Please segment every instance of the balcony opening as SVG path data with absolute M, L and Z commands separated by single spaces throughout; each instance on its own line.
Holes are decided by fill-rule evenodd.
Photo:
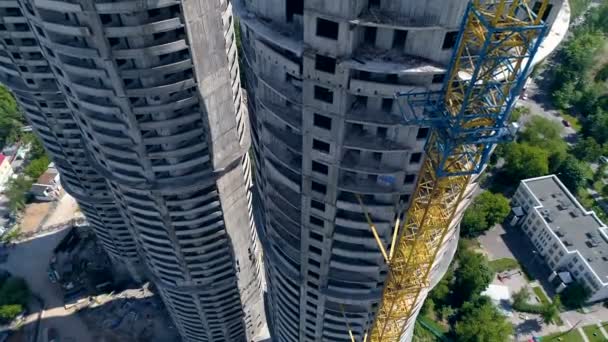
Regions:
M 335 73 L 336 65 L 336 59 L 334 58 L 316 54 L 315 65 L 315 69 L 321 71 L 333 74 Z
M 377 135 L 379 138 L 386 139 L 387 135 L 387 128 L 385 127 L 378 127 L 377 130 Z
M 444 38 L 442 49 L 445 50 L 454 48 L 456 44 L 458 37 L 459 32 L 457 31 L 450 31 L 452 32 L 447 32 Z
M 373 152 L 372 155 L 372 159 L 373 159 L 375 163 L 380 163 L 382 159 L 382 153 L 380 152 Z
M 330 144 L 316 139 L 313 139 L 313 143 L 312 148 L 317 151 L 328 154 L 330 153 Z
M 548 4 L 548 5 L 544 13 L 543 12 L 542 20 L 545 21 L 546 21 L 550 14 L 553 7 L 553 5 L 552 4 Z M 534 4 L 533 11 L 534 13 L 538 15 L 542 6 L 542 2 L 538 1 Z
M 382 101 L 382 111 L 386 113 L 391 113 L 394 101 L 394 99 L 392 98 L 383 98 Z
M 445 78 L 445 74 L 437 74 L 433 75 L 432 83 L 435 84 L 439 84 L 444 82 Z
M 404 49 L 406 40 L 407 38 L 408 31 L 402 30 L 394 30 L 393 41 L 392 48 L 397 49 Z
M 339 33 L 339 23 L 320 18 L 317 18 L 317 26 L 316 35 L 322 37 L 334 40 L 337 40 Z
M 325 204 L 319 201 L 315 200 L 311 200 L 310 205 L 312 206 L 310 207 L 324 212 L 325 210 Z M 311 237 L 313 233 L 311 231 Z
M 311 184 L 311 190 L 322 194 L 325 195 L 327 190 L 325 185 L 312 181 Z
M 428 137 L 430 130 L 430 128 L 426 127 L 420 127 L 418 130 L 416 138 L 418 140 L 426 139 Z
M 327 175 L 329 170 L 327 165 L 314 161 L 312 161 L 312 171 L 317 172 L 322 174 Z
M 294 14 L 301 15 L 303 15 L 304 1 L 305 0 L 286 0 L 286 21 L 289 22 L 293 22 L 293 20 Z
M 374 8 L 379 8 L 381 3 L 380 0 L 368 0 L 368 7 L 369 9 Z
M 416 175 L 414 174 L 407 174 L 404 179 L 404 184 L 411 184 L 415 181 Z
M 333 91 L 327 88 L 319 86 L 314 86 L 314 98 L 317 100 L 331 104 L 333 103 Z
M 323 115 L 315 113 L 314 116 L 314 126 L 328 130 L 331 130 L 332 124 L 332 119 Z
M 365 27 L 364 36 L 364 42 L 371 45 L 375 45 L 376 40 L 377 28 L 375 27 Z
M 410 163 L 415 164 L 420 162 L 422 157 L 422 153 L 419 152 L 411 154 L 410 159 Z

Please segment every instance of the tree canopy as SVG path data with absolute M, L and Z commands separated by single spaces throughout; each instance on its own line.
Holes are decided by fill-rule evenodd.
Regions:
M 589 290 L 583 285 L 578 282 L 573 282 L 567 286 L 561 294 L 561 298 L 564 305 L 569 308 L 577 308 L 583 305 L 587 300 L 591 294 Z
M 587 179 L 592 178 L 592 173 L 587 165 L 581 162 L 574 157 L 569 154 L 557 170 L 557 174 L 559 179 L 566 185 L 571 192 L 576 193 L 583 187 Z
M 501 194 L 494 193 L 487 191 L 485 191 L 480 194 L 466 210 L 461 225 L 461 234 L 465 236 L 475 236 L 490 228 L 496 224 L 502 222 L 508 215 L 510 211 L 509 200 Z
M 530 145 L 526 143 L 510 143 L 505 150 L 505 171 L 509 177 L 513 178 L 515 182 L 523 179 L 546 175 L 549 171 L 549 167 L 548 152 L 541 148 Z
M 22 117 L 15 100 L 11 93 L 4 87 L 0 85 L 0 150 L 5 144 L 14 142 L 18 139 L 22 125 Z
M 464 303 L 460 311 L 458 320 L 456 321 L 454 332 L 459 342 L 488 342 L 505 341 L 513 332 L 513 327 L 491 302 L 488 297 L 482 296 L 473 301 Z
M 462 302 L 468 301 L 480 295 L 487 287 L 491 282 L 494 276 L 494 272 L 488 263 L 487 258 L 483 255 L 466 249 L 459 252 L 457 258 L 458 266 L 454 273 L 455 280 L 453 289 L 455 298 Z

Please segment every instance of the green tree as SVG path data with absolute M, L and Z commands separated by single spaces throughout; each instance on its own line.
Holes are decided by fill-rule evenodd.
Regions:
M 25 174 L 26 174 L 33 179 L 38 179 L 47 169 L 50 161 L 46 155 L 45 155 L 33 160 L 29 163 L 25 169 Z
M 465 236 L 475 236 L 488 229 L 498 223 L 502 222 L 508 215 L 510 211 L 509 200 L 501 194 L 496 194 L 489 191 L 484 191 L 477 197 L 465 212 L 461 225 L 461 234 Z
M 525 129 L 520 134 L 519 139 L 521 142 L 525 142 L 533 146 L 537 146 L 550 147 L 546 145 L 548 141 L 554 142 L 556 141 L 563 142 L 561 135 L 563 129 L 558 122 L 538 116 L 533 116 L 525 126 Z
M 571 149 L 571 153 L 580 160 L 590 162 L 595 162 L 602 156 L 603 150 L 602 146 L 592 137 L 588 137 L 579 140 Z
M 0 86 L 0 148 L 2 148 L 5 144 L 15 142 L 18 138 L 22 124 L 22 116 L 18 109 L 15 99 L 5 87 Z
M 435 306 L 441 306 L 446 305 L 449 299 L 450 291 L 450 286 L 453 280 L 454 273 L 451 267 L 437 285 L 433 288 L 429 294 L 428 298 L 433 299 Z
M 494 272 L 489 265 L 487 259 L 484 255 L 468 250 L 460 250 L 457 258 L 458 266 L 454 273 L 455 280 L 453 288 L 455 300 L 461 303 L 472 299 L 480 295 L 487 287 L 491 282 L 494 276 Z
M 27 178 L 23 176 L 19 176 L 19 177 L 12 179 L 8 182 L 7 189 L 5 190 L 5 194 L 8 200 L 8 207 L 12 212 L 16 212 L 24 208 L 26 203 L 27 198 L 27 194 L 29 191 L 33 182 Z
M 596 182 L 603 180 L 605 177 L 606 172 L 608 165 L 608 164 L 603 163 L 599 165 L 596 171 L 593 175 L 593 181 Z
M 573 193 L 577 193 L 579 189 L 583 187 L 587 179 L 591 178 L 587 165 L 579 161 L 572 156 L 568 156 L 558 169 L 557 171 L 558 177 Z
M 512 298 L 513 300 L 513 306 L 521 306 L 521 304 L 526 304 L 530 296 L 530 292 L 528 288 L 524 287 L 514 294 Z
M 556 106 L 562 109 L 566 110 L 573 106 L 580 101 L 582 94 L 577 88 L 576 82 L 572 81 L 569 82 L 565 82 L 560 89 L 554 91 L 553 95 L 553 99 Z
M 559 296 L 555 296 L 552 302 L 546 303 L 543 307 L 541 315 L 543 321 L 547 324 L 557 323 L 559 317 L 561 305 L 561 301 Z
M 6 305 L 0 306 L 0 323 L 4 324 L 8 324 L 23 311 L 23 306 L 19 304 L 12 304 L 10 305 Z
M 25 306 L 29 300 L 30 294 L 27 284 L 24 279 L 17 277 L 11 277 L 5 281 L 0 288 L 0 305 L 19 304 Z
M 463 218 L 461 222 L 461 231 L 460 229 L 461 236 L 472 237 L 476 236 L 483 232 L 487 230 L 490 226 L 486 220 L 486 213 L 481 211 L 475 210 L 470 207 L 465 211 Z
M 602 110 L 598 110 L 590 116 L 585 122 L 584 129 L 584 133 L 594 138 L 598 143 L 603 144 L 608 142 L 608 112 Z
M 541 148 L 522 143 L 512 143 L 507 146 L 505 153 L 505 171 L 508 176 L 512 178 L 514 182 L 524 179 L 529 178 L 546 175 L 549 170 L 548 155 L 547 151 Z
M 46 156 L 46 152 L 39 138 L 35 135 L 31 133 L 27 133 L 25 134 L 24 134 L 22 139 L 24 143 L 29 144 L 31 148 L 30 153 L 30 158 L 33 159 L 37 159 Z
M 506 319 L 496 308 L 487 297 L 483 296 L 472 302 L 468 302 L 464 303 L 460 311 L 459 317 L 454 327 L 454 333 L 458 342 L 487 342 L 508 341 L 513 332 L 513 327 Z
M 568 308 L 577 308 L 585 304 L 591 293 L 585 286 L 577 282 L 574 282 L 569 285 L 564 290 L 561 294 L 561 299 L 564 305 Z

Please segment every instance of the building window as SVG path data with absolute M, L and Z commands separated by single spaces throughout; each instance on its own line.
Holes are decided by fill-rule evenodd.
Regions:
M 368 8 L 379 8 L 380 6 L 380 1 L 382 0 L 368 0 Z
M 312 161 L 312 171 L 320 173 L 326 175 L 328 174 L 328 166 L 324 164 L 314 161 Z
M 313 144 L 312 148 L 317 151 L 322 152 L 328 154 L 330 153 L 330 144 L 316 139 L 313 139 Z
M 383 111 L 387 113 L 390 113 L 392 110 L 394 99 L 392 98 L 383 98 L 382 100 L 382 104 L 381 106 Z
M 425 127 L 420 127 L 418 130 L 416 138 L 418 140 L 426 139 L 428 136 L 430 129 L 431 128 Z
M 393 40 L 392 47 L 395 49 L 404 49 L 406 40 L 408 31 L 402 30 L 394 30 Z
M 327 130 L 331 130 L 332 124 L 332 119 L 323 115 L 315 113 L 314 115 L 314 119 L 313 120 L 314 126 L 322 128 Z
M 543 12 L 542 20 L 545 21 L 546 21 L 550 14 L 553 6 L 552 4 L 548 4 L 548 5 L 544 13 Z M 542 6 L 542 2 L 538 1 L 534 4 L 533 11 L 534 13 L 538 15 Z
M 286 18 L 287 22 L 292 22 L 294 14 L 303 15 L 304 1 L 305 0 L 287 0 L 285 1 L 286 9 Z
M 322 184 L 312 181 L 311 184 L 311 190 L 315 191 L 324 195 L 326 194 L 326 186 Z
M 410 163 L 418 163 L 420 162 L 422 157 L 422 153 L 419 152 L 411 154 L 410 159 Z
M 317 100 L 328 103 L 332 104 L 333 102 L 333 91 L 327 88 L 319 86 L 314 86 L 314 98 Z
M 383 139 L 387 137 L 387 130 L 389 130 L 385 127 L 378 127 L 377 130 L 377 135 L 379 138 L 383 138 Z
M 336 59 L 331 57 L 320 55 L 317 54 L 315 60 L 315 69 L 321 71 L 333 74 L 335 73 L 336 65 Z
M 311 200 L 310 202 L 311 208 L 313 208 L 321 211 L 325 211 L 325 204 L 319 201 L 315 200 Z M 311 234 L 312 236 L 312 231 Z
M 339 32 L 339 24 L 335 22 L 321 18 L 317 18 L 317 26 L 316 35 L 322 37 L 334 40 L 337 40 Z
M 443 83 L 445 78 L 445 74 L 435 74 L 434 76 L 433 74 L 432 83 L 434 84 L 438 84 Z
M 310 216 L 309 219 L 310 223 L 317 226 L 322 227 L 324 226 L 324 221 L 314 216 Z
M 415 181 L 416 175 L 414 174 L 407 174 L 404 179 L 404 183 L 407 184 L 411 184 Z
M 375 27 L 365 27 L 364 36 L 364 42 L 371 45 L 375 45 L 376 40 L 377 28 Z
M 458 37 L 459 32 L 457 31 L 450 31 L 452 32 L 447 32 L 444 38 L 442 49 L 446 50 L 449 49 L 453 49 L 456 44 Z
M 321 242 L 323 241 L 323 237 L 322 235 L 312 231 L 310 233 L 310 238 L 316 241 Z

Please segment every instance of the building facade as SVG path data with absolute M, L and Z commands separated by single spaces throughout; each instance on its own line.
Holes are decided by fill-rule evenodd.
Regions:
M 13 169 L 11 165 L 11 158 L 8 157 L 3 154 L 0 153 L 0 191 L 4 190 L 8 182 L 13 174 Z
M 389 249 L 395 222 L 408 207 L 424 157 L 423 151 L 429 131 L 428 127 L 406 126 L 402 124 L 402 104 L 394 100 L 397 92 L 423 92 L 441 89 L 468 1 L 358 0 L 234 0 L 233 4 L 240 23 L 243 59 L 250 111 L 259 216 L 263 232 L 268 280 L 271 333 L 275 341 L 348 341 L 348 326 L 360 340 L 372 322 L 381 297 L 387 268 L 363 212 L 368 210 L 385 246 Z M 431 285 L 420 298 L 417 311 L 421 306 L 426 294 L 441 278 L 453 257 L 458 237 L 458 220 L 455 221 L 443 244 L 432 272 Z M 562 1 L 555 1 L 546 19 L 552 23 L 563 12 Z M 411 340 L 413 322 L 402 337 L 404 341 Z
M 136 280 L 140 280 L 142 276 L 142 266 L 137 251 L 137 245 L 117 207 L 105 179 L 95 170 L 87 160 L 87 153 L 82 143 L 82 135 L 78 128 L 74 117 L 66 102 L 65 96 L 61 93 L 52 70 L 24 13 L 23 3 L 15 1 L 0 2 L 0 82 L 10 89 L 26 118 L 30 123 L 61 174 L 61 179 L 64 190 L 74 197 L 108 254 L 118 267 L 125 266 L 130 275 Z
M 104 218 L 120 222 L 131 232 L 133 248 L 144 262 L 184 341 L 251 341 L 263 333 L 265 325 L 260 252 L 251 210 L 248 115 L 241 93 L 238 60 L 230 1 L 225 0 L 207 1 L 183 0 L 125 1 L 42 1 L 3 1 L 0 31 L 4 46 L 0 59 L 5 84 L 11 88 L 58 166 L 66 189 L 71 189 L 84 211 L 91 205 L 115 210 L 116 215 L 104 214 Z M 69 183 L 70 176 L 92 176 L 82 170 L 94 170 L 100 191 L 90 191 L 98 196 L 107 195 L 107 200 L 93 201 L 78 191 L 82 186 Z M 100 222 L 100 231 L 105 232 L 112 228 Z M 107 249 L 117 245 L 109 241 Z M 59 150 L 56 145 L 65 141 Z
M 522 208 L 525 214 L 519 219 L 521 228 L 532 243 L 536 251 L 554 272 L 549 280 L 554 281 L 559 293 L 568 284 L 571 277 L 587 288 L 590 292 L 589 302 L 597 302 L 608 298 L 608 229 L 593 211 L 586 210 L 555 175 L 522 180 L 513 198 L 512 206 Z M 563 280 L 557 280 L 558 273 Z M 564 277 L 563 272 L 570 275 Z

